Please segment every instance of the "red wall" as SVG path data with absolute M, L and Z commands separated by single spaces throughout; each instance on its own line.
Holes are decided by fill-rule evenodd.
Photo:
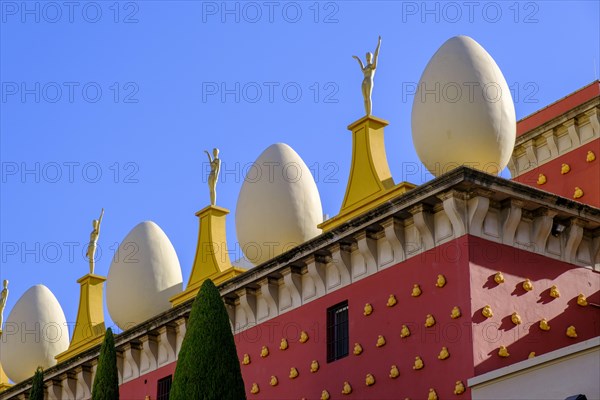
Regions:
M 573 200 L 600 208 L 600 139 L 592 142 L 570 152 L 556 159 L 546 163 L 514 179 L 514 180 L 542 190 L 556 194 L 568 198 L 572 200 L 576 185 L 584 191 L 584 196 L 578 199 Z M 586 162 L 586 157 L 588 150 L 592 150 L 596 156 L 596 160 L 592 162 Z M 547 182 L 541 186 L 536 183 L 540 173 L 543 173 L 547 178 Z M 570 165 L 571 169 L 569 173 L 565 174 L 561 174 L 561 167 L 562 163 L 566 163 Z
M 580 292 L 586 295 L 589 302 L 600 303 L 600 274 L 589 269 L 578 267 L 542 256 L 470 236 L 471 261 L 470 266 L 472 297 L 473 340 L 475 373 L 478 375 L 526 359 L 532 350 L 539 355 L 600 335 L 599 316 L 598 308 L 592 306 L 582 307 L 577 304 L 576 299 Z M 485 305 L 490 305 L 495 315 L 490 319 L 485 318 L 480 312 Z M 566 336 L 566 328 L 571 325 L 575 325 L 578 336 L 575 340 Z M 507 346 L 510 356 L 506 358 L 498 357 L 497 352 L 500 345 Z M 494 282 L 493 277 L 497 271 L 502 271 L 506 282 L 499 285 Z M 514 326 L 510 317 L 515 310 L 522 317 L 522 324 Z M 551 326 L 550 331 L 542 331 L 539 327 L 540 318 L 546 318 Z M 527 292 L 522 287 L 522 283 L 527 277 L 533 282 L 534 290 Z M 551 285 L 556 285 L 560 293 L 560 298 L 552 298 L 549 294 Z
M 144 400 L 148 395 L 151 400 L 156 400 L 157 392 L 157 382 L 161 379 L 173 374 L 174 374 L 176 363 L 171 363 L 156 370 L 121 385 L 120 384 L 119 390 L 120 400 Z
M 472 356 L 469 291 L 467 236 L 389 268 L 271 320 L 243 332 L 235 337 L 240 360 L 245 352 L 251 355 L 251 365 L 241 365 L 249 399 L 319 399 L 322 389 L 328 389 L 332 399 L 340 398 L 343 382 L 349 380 L 354 392 L 347 398 L 372 399 L 426 398 L 430 387 L 435 388 L 440 398 L 451 398 L 457 379 L 465 381 L 473 375 Z M 348 357 L 326 364 L 326 308 L 348 299 L 349 315 L 350 353 Z M 457 304 L 465 312 L 462 318 L 455 320 L 450 319 L 451 308 Z M 419 283 L 424 291 L 419 298 L 410 297 L 413 283 Z M 443 361 L 436 359 L 442 346 L 447 346 L 452 356 Z M 418 371 L 411 369 L 417 354 L 424 360 L 425 368 Z M 412 335 L 404 340 L 399 337 L 402 324 L 409 325 Z M 397 364 L 401 375 L 393 380 L 388 377 L 391 364 Z M 424 328 L 427 313 L 433 314 L 437 322 L 434 327 Z M 447 285 L 443 288 L 434 287 L 439 273 L 447 277 Z M 307 331 L 311 338 L 303 345 L 297 341 L 301 329 Z M 394 293 L 399 303 L 393 308 L 386 307 L 388 296 Z M 352 347 L 356 341 L 365 349 L 360 356 L 352 355 Z M 374 386 L 365 386 L 365 376 L 369 372 L 377 378 Z M 310 373 L 309 367 L 313 359 L 318 360 L 321 367 L 317 373 Z M 366 302 L 373 304 L 374 312 L 368 317 L 362 314 Z M 282 336 L 288 339 L 290 346 L 285 352 L 278 349 Z M 384 335 L 387 343 L 381 349 L 375 346 L 378 335 Z M 269 346 L 270 354 L 266 359 L 259 356 L 262 345 Z M 248 392 L 253 382 L 259 383 L 260 393 L 253 395 Z M 293 380 L 288 378 L 290 367 L 298 368 L 299 376 Z M 271 375 L 277 376 L 279 384 L 275 387 L 268 385 Z

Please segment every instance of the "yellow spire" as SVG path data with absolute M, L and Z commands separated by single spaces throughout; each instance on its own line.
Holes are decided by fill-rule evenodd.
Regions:
M 384 142 L 384 127 L 388 125 L 388 121 L 369 115 L 351 124 L 347 127 L 352 133 L 352 140 L 353 144 L 350 174 L 343 203 L 338 215 L 322 223 L 318 226 L 325 231 L 329 230 L 409 190 L 416 186 L 405 181 L 395 186 L 387 161 Z
M 76 323 L 71 341 L 68 349 L 55 357 L 58 362 L 62 362 L 95 346 L 101 343 L 104 337 L 105 329 L 103 307 L 103 284 L 106 278 L 95 274 L 88 274 L 76 281 L 81 285 L 80 294 L 80 299 Z
M 217 285 L 230 279 L 244 272 L 243 269 L 232 266 L 227 249 L 225 219 L 230 210 L 212 205 L 201 210 L 195 214 L 199 219 L 199 231 L 197 248 L 194 262 L 189 280 L 186 289 L 181 293 L 169 299 L 174 307 L 175 306 L 195 297 L 200 287 L 205 280 L 209 278 Z
M 0 392 L 1 392 L 11 387 L 12 386 L 9 382 L 9 380 L 4 371 L 1 364 L 0 365 Z

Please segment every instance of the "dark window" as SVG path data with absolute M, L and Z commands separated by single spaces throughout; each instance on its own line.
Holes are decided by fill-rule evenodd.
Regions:
M 348 301 L 343 302 L 331 307 L 327 311 L 327 363 L 347 356 L 349 352 L 349 334 L 348 311 Z
M 158 379 L 157 400 L 168 400 L 170 395 L 170 391 L 172 383 L 172 375 L 170 375 L 166 377 L 159 380 Z

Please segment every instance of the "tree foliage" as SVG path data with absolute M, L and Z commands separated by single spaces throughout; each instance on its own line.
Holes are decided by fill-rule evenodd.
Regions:
M 114 341 L 114 337 L 111 328 L 108 328 L 105 334 L 104 340 L 102 344 L 95 377 L 92 388 L 92 400 L 119 400 L 119 389 L 116 351 Z
M 186 332 L 179 355 L 169 400 L 235 400 L 246 399 L 243 379 L 227 312 L 217 288 L 211 280 L 206 280 L 202 285 L 191 309 Z
M 29 395 L 29 400 L 44 400 L 44 386 L 43 369 L 40 367 L 38 367 L 35 372 L 32 383 L 32 386 Z

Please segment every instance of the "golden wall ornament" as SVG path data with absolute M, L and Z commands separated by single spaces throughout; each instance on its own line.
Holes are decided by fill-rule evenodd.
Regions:
M 389 377 L 393 379 L 397 378 L 400 374 L 397 366 L 396 365 L 392 365 L 390 369 Z
M 310 367 L 310 372 L 313 373 L 317 372 L 319 370 L 320 366 L 317 360 L 312 360 Z
M 591 150 L 587 152 L 586 157 L 586 162 L 593 162 L 596 158 L 596 157 L 593 151 L 591 151 Z
M 520 316 L 517 312 L 513 312 L 511 315 L 511 322 L 512 320 L 513 324 L 518 325 L 522 323 L 522 320 Z
M 454 306 L 451 312 L 451 315 L 450 315 L 452 319 L 456 319 L 460 317 L 461 317 L 461 312 L 459 307 L 458 306 Z
M 354 356 L 355 355 L 359 355 L 361 354 L 363 350 L 362 346 L 358 343 L 355 343 L 353 351 Z
M 309 336 L 306 331 L 301 331 L 300 337 L 299 340 L 300 343 L 305 343 L 309 340 Z
M 498 351 L 498 355 L 501 357 L 509 357 L 510 353 L 509 355 L 507 348 L 504 346 L 500 346 Z
M 299 374 L 298 370 L 294 367 L 291 367 L 290 369 L 289 378 L 291 379 L 295 379 Z
M 570 337 L 571 338 L 577 338 L 576 328 L 572 325 L 568 327 L 566 331 L 566 336 Z
M 419 370 L 423 368 L 424 368 L 424 363 L 420 357 L 416 355 L 415 360 L 413 367 L 413 370 Z
M 352 392 L 352 388 L 348 381 L 345 381 L 343 385 L 342 394 L 347 395 L 351 394 Z
M 327 390 L 323 390 L 321 394 L 320 400 L 328 400 L 330 399 L 330 395 L 328 391 Z
M 429 391 L 427 400 L 438 400 L 438 397 L 436 391 L 432 388 L 430 388 Z
M 249 354 L 245 353 L 243 356 L 242 365 L 248 365 L 252 362 L 251 361 Z
M 465 388 L 463 382 L 459 380 L 460 381 L 456 381 L 454 390 L 454 394 L 457 395 L 463 394 L 465 392 Z
M 573 193 L 573 198 L 576 199 L 580 198 L 584 196 L 584 194 L 583 190 L 579 187 L 575 187 L 574 194 Z
M 493 312 L 490 306 L 488 305 L 486 305 L 482 310 L 482 315 L 486 317 L 486 318 L 490 318 L 493 317 Z
M 283 338 L 282 337 L 279 348 L 280 350 L 284 350 L 288 349 L 289 345 L 287 339 Z
M 556 285 L 553 285 L 550 290 L 550 296 L 554 298 L 558 298 L 560 297 L 560 293 Z
M 450 357 L 450 355 L 448 351 L 447 347 L 443 346 L 438 356 L 439 361 L 440 360 L 444 360 Z
M 550 326 L 545 318 L 542 318 L 539 323 L 539 328 L 544 331 L 548 331 L 550 330 Z
M 411 294 L 412 297 L 417 297 L 421 295 L 422 293 L 422 291 L 419 284 L 414 284 L 413 287 Z
M 277 386 L 278 382 L 278 380 L 276 376 L 271 376 L 269 384 L 272 386 Z
M 386 304 L 387 307 L 392 307 L 396 305 L 397 304 L 397 300 L 394 294 L 390 294 L 388 300 Z
M 366 303 L 364 307 L 364 315 L 367 316 L 371 315 L 373 311 L 373 308 L 371 304 L 370 303 Z
M 547 179 L 545 175 L 541 173 L 538 176 L 537 183 L 538 185 L 542 185 L 546 183 L 547 181 Z
M 528 358 L 528 359 L 535 358 L 536 354 L 534 351 L 533 351 L 529 353 Z
M 261 352 L 260 354 L 263 359 L 269 355 L 269 350 L 267 346 L 262 346 Z
M 527 291 L 529 291 L 533 290 L 533 285 L 531 281 L 527 278 L 522 284 L 523 289 Z
M 494 276 L 494 280 L 497 284 L 501 284 L 505 282 L 504 276 L 503 276 L 502 272 L 497 272 Z
M 405 338 L 410 336 L 410 331 L 407 325 L 402 325 L 400 336 L 401 338 Z
M 257 383 L 253 383 L 251 388 L 250 393 L 255 394 L 259 393 L 260 391 L 259 387 Z
M 365 378 L 365 382 L 366 386 L 371 386 L 375 384 L 375 378 L 372 374 L 368 373 Z
M 577 298 L 577 304 L 580 306 L 587 306 L 588 304 L 586 296 L 584 294 L 580 293 Z
M 376 347 L 383 347 L 386 343 L 385 339 L 383 335 L 378 335 L 378 338 L 376 343 Z
M 445 286 L 446 284 L 446 279 L 444 275 L 440 274 L 437 276 L 436 287 L 441 288 Z
M 569 173 L 571 169 L 569 165 L 570 164 L 562 163 L 561 168 L 561 174 L 564 174 L 562 175 Z
M 434 326 L 436 322 L 432 314 L 427 314 L 425 322 L 425 327 L 430 327 Z

